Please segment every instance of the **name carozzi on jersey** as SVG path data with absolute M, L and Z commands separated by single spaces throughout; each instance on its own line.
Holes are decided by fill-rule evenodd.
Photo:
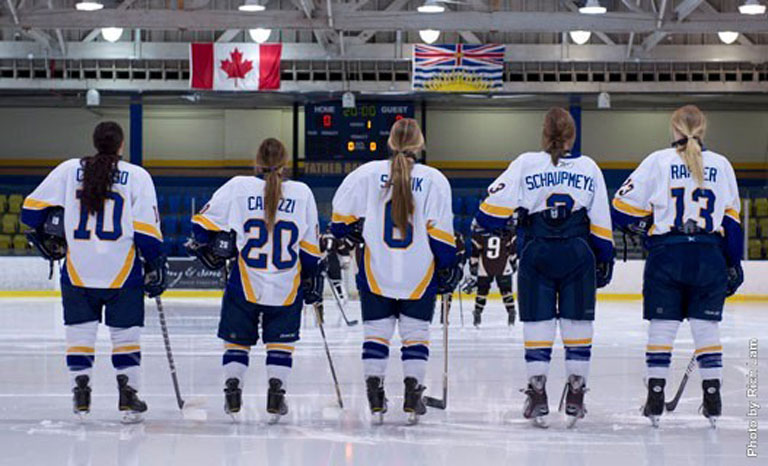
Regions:
M 411 177 L 411 187 L 413 192 L 423 192 L 423 184 L 424 178 L 418 177 Z M 380 182 L 380 187 L 383 189 L 389 188 L 388 183 L 389 174 L 382 174 L 380 178 L 381 184 Z
M 127 171 L 115 170 L 112 176 L 112 184 L 126 185 L 128 184 L 129 174 Z M 78 168 L 76 172 L 76 182 L 82 182 L 84 178 L 84 172 L 82 168 Z
M 672 180 L 688 179 L 691 178 L 691 173 L 685 164 L 675 164 L 670 166 L 670 175 Z M 708 182 L 717 183 L 717 178 L 718 170 L 714 167 L 704 166 L 704 174 L 703 181 Z
M 294 213 L 296 205 L 296 200 L 289 198 L 281 198 L 279 202 L 277 211 L 286 213 L 290 214 Z M 264 200 L 262 196 L 251 196 L 247 198 L 247 202 L 248 210 L 253 211 L 260 210 L 264 211 Z
M 594 192 L 594 179 L 583 174 L 566 171 L 559 171 L 555 172 L 544 172 L 526 176 L 525 181 L 526 186 L 529 191 L 537 189 L 545 188 L 563 185 L 568 187 Z

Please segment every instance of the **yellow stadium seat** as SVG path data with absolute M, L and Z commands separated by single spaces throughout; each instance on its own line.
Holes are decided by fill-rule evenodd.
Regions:
M 0 251 L 10 249 L 11 245 L 11 236 L 7 235 L 0 235 Z
M 757 229 L 758 225 L 758 221 L 756 219 L 752 218 L 750 218 L 747 227 L 749 234 L 749 238 L 756 238 L 758 237 L 758 233 Z
M 757 198 L 753 201 L 755 205 L 755 217 L 768 217 L 768 198 Z
M 768 239 L 763 239 L 762 242 L 762 248 L 763 246 L 762 254 L 762 258 L 768 258 Z
M 24 197 L 19 194 L 13 194 L 8 197 L 8 212 L 17 214 L 21 212 L 21 207 L 23 203 Z
M 753 240 L 749 240 L 748 245 L 748 259 L 762 259 L 762 245 L 760 240 L 755 239 Z
M 4 213 L 7 209 L 8 200 L 8 196 L 4 194 L 0 194 L 0 213 Z
M 757 221 L 759 227 L 760 237 L 763 238 L 768 238 L 768 218 L 762 218 Z
M 4 234 L 11 234 L 16 233 L 18 225 L 18 215 L 14 214 L 5 214 L 2 218 L 0 226 L 0 231 Z
M 14 236 L 12 241 L 14 250 L 17 252 L 23 252 L 27 250 L 29 246 L 27 239 L 23 234 L 18 234 Z

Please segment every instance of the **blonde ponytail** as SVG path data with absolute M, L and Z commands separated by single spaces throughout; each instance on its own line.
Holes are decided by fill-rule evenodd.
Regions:
M 393 222 L 403 236 L 407 235 L 407 227 L 415 209 L 411 184 L 411 171 L 417 155 L 424 148 L 424 137 L 415 119 L 406 118 L 395 122 L 391 129 L 388 144 L 393 155 L 390 160 L 390 171 L 388 183 L 388 188 L 391 189 L 392 215 Z
M 256 161 L 256 170 L 257 174 L 263 174 L 266 184 L 264 192 L 264 210 L 268 231 L 272 231 L 275 221 L 280 200 L 282 196 L 282 181 L 283 183 L 282 171 L 287 161 L 287 153 L 285 147 L 279 140 L 272 138 L 268 138 L 263 141 L 258 150 Z
M 671 124 L 673 132 L 683 137 L 679 141 L 675 141 L 674 146 L 682 159 L 691 175 L 699 186 L 702 186 L 704 182 L 704 165 L 702 152 L 703 150 L 701 142 L 705 134 L 707 125 L 706 117 L 700 109 L 693 105 L 687 105 L 675 111 L 672 117 Z

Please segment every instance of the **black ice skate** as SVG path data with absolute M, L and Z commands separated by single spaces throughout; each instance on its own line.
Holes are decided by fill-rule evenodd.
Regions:
M 473 312 L 473 325 L 478 328 L 481 324 L 482 320 L 482 311 L 475 309 Z
M 383 378 L 372 376 L 366 379 L 367 396 L 374 423 L 383 424 L 383 416 L 387 411 L 387 401 L 384 388 Z
M 548 401 L 546 390 L 546 376 L 541 375 L 532 377 L 529 380 L 528 387 L 522 391 L 527 397 L 524 406 L 523 416 L 527 419 L 531 419 L 535 426 L 543 428 L 549 427 L 544 417 L 549 414 Z
M 271 416 L 269 423 L 274 424 L 278 422 L 280 418 L 288 413 L 288 408 L 285 402 L 285 391 L 282 387 L 283 385 L 282 381 L 276 378 L 271 378 L 269 381 L 269 387 L 267 397 L 267 411 Z
M 420 416 L 426 414 L 427 410 L 422 395 L 426 388 L 425 386 L 419 384 L 415 378 L 411 377 L 406 377 L 404 380 L 404 384 L 405 388 L 403 410 L 409 414 L 408 423 L 412 425 L 417 423 Z
M 703 397 L 703 401 L 700 410 L 703 415 L 709 420 L 712 427 L 716 427 L 716 419 L 722 414 L 722 404 L 720 390 L 721 382 L 717 379 L 707 379 L 702 381 Z
M 91 401 L 91 389 L 89 385 L 89 375 L 80 375 L 75 378 L 75 386 L 72 391 L 73 393 L 73 412 L 82 419 L 89 413 Z
M 569 429 L 574 426 L 578 420 L 584 418 L 587 412 L 584 402 L 584 396 L 587 390 L 584 377 L 576 375 L 570 375 L 564 389 L 560 404 L 559 410 L 562 412 L 565 407 L 566 424 Z
M 226 380 L 224 389 L 225 399 L 225 404 L 224 409 L 226 414 L 229 414 L 236 422 L 237 418 L 237 414 L 240 413 L 242 405 L 242 390 L 240 387 L 240 381 L 236 378 L 230 378 Z
M 147 405 L 144 401 L 140 400 L 135 389 L 128 384 L 129 379 L 124 373 L 116 376 L 117 380 L 119 393 L 119 411 L 123 413 L 122 422 L 126 424 L 138 423 L 143 421 L 143 413 L 147 411 Z
M 643 415 L 649 418 L 654 427 L 658 427 L 660 418 L 664 411 L 665 407 L 665 402 L 664 391 L 666 380 L 658 378 L 650 378 L 647 383 L 648 391 L 647 399 L 642 411 Z

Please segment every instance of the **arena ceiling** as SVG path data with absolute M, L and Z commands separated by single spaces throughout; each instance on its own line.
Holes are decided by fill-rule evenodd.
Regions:
M 250 42 L 249 30 L 259 28 L 271 29 L 270 41 L 284 43 L 282 71 L 284 92 L 310 92 L 352 90 L 364 92 L 404 92 L 410 88 L 410 44 L 421 42 L 419 30 L 440 30 L 440 43 L 506 43 L 505 92 L 561 93 L 566 92 L 765 92 L 768 88 L 768 20 L 765 14 L 740 15 L 739 8 L 746 0 L 600 0 L 608 12 L 594 16 L 578 12 L 585 2 L 572 0 L 436 0 L 445 12 L 433 14 L 418 12 L 425 0 L 257 0 L 263 11 L 241 12 L 242 0 L 99 0 L 104 7 L 97 11 L 78 11 L 74 5 L 81 0 L 0 0 L 0 89 L 85 89 L 91 87 L 116 90 L 177 91 L 187 89 L 189 42 Z M 105 40 L 100 30 L 105 26 L 124 29 L 115 42 Z M 577 45 L 568 32 L 578 30 L 592 32 L 586 44 Z M 723 44 L 717 32 L 737 32 L 735 43 Z

